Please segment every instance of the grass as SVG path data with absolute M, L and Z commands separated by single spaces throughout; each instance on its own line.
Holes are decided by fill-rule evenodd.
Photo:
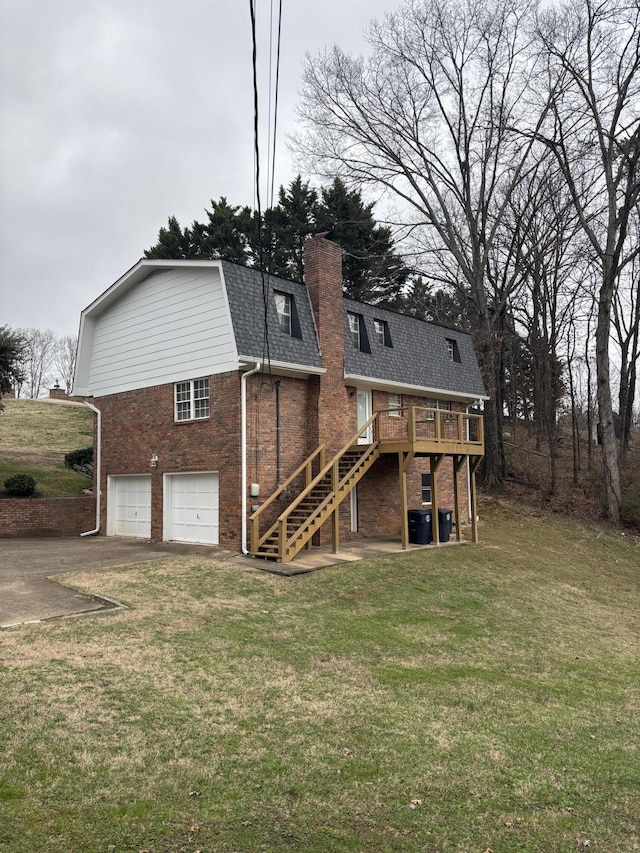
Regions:
M 4 411 L 0 412 L 0 489 L 7 478 L 18 473 L 31 475 L 36 481 L 38 492 L 47 497 L 57 497 L 81 494 L 83 489 L 91 487 L 91 481 L 65 467 L 64 455 L 73 450 L 90 446 L 93 441 L 93 413 L 85 407 L 67 406 L 35 400 L 19 400 L 3 397 Z
M 640 849 L 640 669 L 638 649 L 640 551 L 636 543 L 509 507 L 484 503 L 481 545 L 415 552 L 335 567 L 287 580 L 234 563 L 191 556 L 66 579 L 78 588 L 122 600 L 130 609 L 91 617 L 30 625 L 1 632 L 0 799 L 0 851 L 179 853 L 249 851 L 381 851 L 543 853 L 581 850 L 622 853 Z

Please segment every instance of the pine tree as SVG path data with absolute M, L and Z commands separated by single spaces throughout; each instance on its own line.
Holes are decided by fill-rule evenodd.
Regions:
M 191 257 L 190 250 L 190 239 L 188 229 L 183 231 L 175 215 L 168 218 L 168 227 L 161 227 L 158 234 L 158 240 L 156 244 L 144 252 L 144 257 L 148 259 L 170 259 L 177 260 Z
M 336 177 L 330 187 L 322 189 L 316 223 L 319 231 L 331 231 L 343 250 L 343 270 L 345 295 L 360 301 L 386 305 L 390 307 L 397 306 L 400 301 L 403 287 L 407 281 L 410 272 L 399 255 L 394 251 L 391 229 L 376 224 L 373 214 L 373 204 L 365 204 L 358 190 L 349 191 L 340 179 Z

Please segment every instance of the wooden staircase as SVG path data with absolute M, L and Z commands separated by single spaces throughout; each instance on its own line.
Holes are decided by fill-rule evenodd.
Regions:
M 338 507 L 380 456 L 379 442 L 376 438 L 377 417 L 375 413 L 354 438 L 333 457 L 328 463 L 324 464 L 324 446 L 318 448 L 251 517 L 251 552 L 254 556 L 287 562 L 291 561 L 327 520 L 332 514 L 337 527 Z M 260 517 L 276 498 L 285 493 L 289 486 L 305 471 L 306 484 L 275 522 L 262 536 L 259 532 Z M 375 438 L 370 444 L 358 444 L 358 438 L 365 435 L 371 435 Z M 313 464 L 318 464 L 319 472 L 312 478 Z

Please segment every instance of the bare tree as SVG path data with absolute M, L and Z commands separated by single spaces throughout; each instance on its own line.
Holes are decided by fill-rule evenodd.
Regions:
M 555 156 L 568 188 L 579 219 L 600 269 L 596 339 L 596 362 L 598 403 L 602 443 L 602 456 L 606 493 L 607 514 L 614 521 L 620 521 L 621 490 L 612 405 L 609 351 L 613 299 L 619 277 L 638 252 L 638 246 L 629 243 L 629 222 L 640 192 L 640 5 L 626 0 L 572 0 L 562 7 L 548 9 L 539 15 L 538 34 L 541 51 L 546 60 L 546 78 L 538 83 L 543 102 L 551 106 L 551 120 L 544 134 L 537 135 Z
M 67 335 L 57 339 L 55 350 L 54 366 L 58 374 L 57 381 L 61 380 L 66 393 L 70 394 L 72 389 L 75 369 L 77 349 L 77 340 L 75 336 Z
M 505 229 L 513 236 L 509 242 L 514 246 L 511 262 L 522 277 L 523 286 L 512 308 L 522 330 L 525 345 L 530 357 L 530 376 L 538 450 L 544 437 L 548 443 L 551 463 L 551 494 L 556 492 L 559 427 L 558 415 L 565 388 L 563 378 L 566 369 L 570 369 L 569 359 L 564 365 L 560 352 L 569 326 L 576 322 L 582 293 L 582 236 L 570 197 L 553 161 L 546 157 L 512 196 L 510 206 L 512 214 L 505 222 Z M 569 376 L 573 403 L 572 377 Z
M 638 377 L 638 363 L 640 359 L 640 257 L 636 257 L 621 279 L 614 295 L 613 306 L 613 336 L 618 349 L 620 372 L 618 402 L 621 430 L 620 456 L 622 459 L 628 450 L 633 419 L 632 415 L 636 397 Z
M 432 263 L 440 267 L 441 280 L 450 283 L 463 281 L 474 307 L 474 334 L 487 389 L 492 398 L 485 410 L 487 460 L 484 472 L 485 486 L 499 485 L 502 478 L 502 399 L 500 381 L 500 338 L 509 291 L 516 279 L 500 279 L 501 290 L 490 294 L 489 260 L 512 192 L 526 172 L 538 120 L 526 99 L 531 73 L 527 27 L 533 7 L 527 0 L 409 0 L 399 11 L 370 26 L 368 35 L 372 53 L 368 59 L 350 57 L 337 47 L 306 63 L 300 112 L 306 131 L 292 143 L 313 171 L 384 191 L 402 208 L 400 223 L 411 227 Z M 513 124 L 532 128 L 531 141 L 524 144 L 512 131 Z
M 19 395 L 34 399 L 39 397 L 51 382 L 51 369 L 55 358 L 56 340 L 54 333 L 50 330 L 42 331 L 35 328 L 23 328 L 16 331 L 26 340 L 21 363 L 24 379 L 19 390 Z

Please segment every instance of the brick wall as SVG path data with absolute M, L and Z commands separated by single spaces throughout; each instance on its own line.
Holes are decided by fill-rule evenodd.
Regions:
M 240 548 L 240 487 L 241 471 L 240 374 L 236 371 L 210 377 L 210 419 L 175 423 L 174 418 L 174 393 L 172 383 L 103 397 L 95 401 L 96 407 L 102 411 L 102 491 L 104 498 L 102 506 L 103 527 L 106 531 L 106 484 L 108 475 L 137 474 L 151 474 L 152 483 L 151 540 L 160 542 L 163 532 L 163 474 L 175 472 L 219 471 L 219 540 L 221 547 Z M 156 467 L 149 467 L 153 453 L 158 457 Z
M 247 497 L 248 508 L 260 504 L 321 444 L 327 444 L 327 460 L 355 434 L 357 427 L 357 397 L 344 381 L 344 349 L 341 250 L 337 244 L 318 236 L 305 244 L 305 277 L 316 321 L 325 374 L 304 379 L 256 374 L 247 379 L 247 485 L 258 483 L 260 498 Z M 161 540 L 163 531 L 163 473 L 218 471 L 220 492 L 220 545 L 235 549 L 241 546 L 241 475 L 240 372 L 234 372 L 210 377 L 211 414 L 208 420 L 175 423 L 172 383 L 104 397 L 94 401 L 103 414 L 102 466 L 103 528 L 106 532 L 106 475 L 152 474 L 152 541 Z M 400 535 L 400 500 L 397 456 L 381 459 L 358 486 L 358 536 Z M 421 507 L 421 473 L 429 470 L 428 459 L 416 459 L 407 474 L 408 507 Z M 452 506 L 453 492 L 451 460 L 444 460 L 439 473 L 440 506 Z M 341 536 L 350 539 L 350 504 L 347 498 L 340 510 Z M 373 394 L 373 411 L 388 409 L 388 394 L 377 390 Z M 460 475 L 462 519 L 466 519 L 466 467 Z M 273 520 L 296 493 L 292 487 L 288 496 L 270 510 Z M 426 398 L 404 396 L 402 404 L 424 406 Z M 330 542 L 330 524 L 326 524 L 320 541 Z M 405 419 L 398 418 L 397 429 L 406 429 Z M 152 454 L 159 458 L 156 467 L 149 467 Z
M 96 513 L 95 497 L 90 496 L 63 498 L 39 498 L 5 499 L 0 500 L 0 538 L 28 538 L 58 536 L 73 536 L 94 529 Z

